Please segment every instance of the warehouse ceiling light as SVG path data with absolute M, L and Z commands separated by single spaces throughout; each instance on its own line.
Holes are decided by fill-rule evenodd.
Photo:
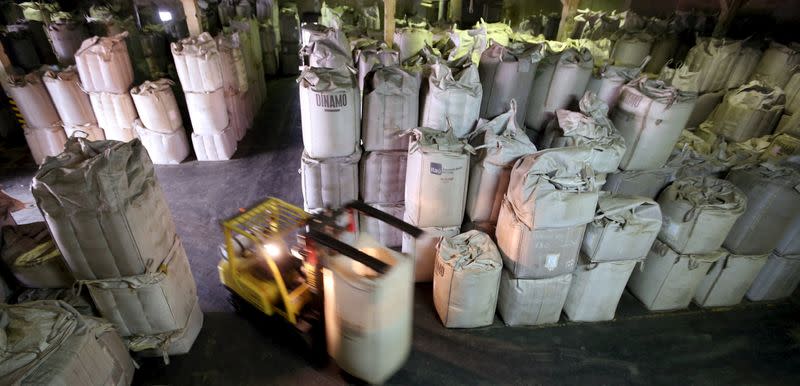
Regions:
M 159 17 L 162 22 L 167 22 L 172 20 L 172 16 L 171 12 L 167 11 L 158 11 L 158 13 Z

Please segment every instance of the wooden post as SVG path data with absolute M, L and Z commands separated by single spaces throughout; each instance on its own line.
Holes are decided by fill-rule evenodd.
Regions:
M 182 5 L 183 7 L 187 25 L 190 36 L 194 37 L 199 35 L 202 31 L 201 23 L 200 23 L 198 7 L 196 1 L 197 0 L 181 0 Z
M 449 20 L 456 23 L 460 22 L 462 18 L 463 6 L 462 0 L 449 0 Z
M 396 0 L 384 0 L 384 39 L 388 46 L 391 47 L 393 46 L 393 38 L 395 30 L 395 20 L 396 4 Z
M 9 77 L 12 70 L 12 64 L 8 56 L 5 51 L 5 49 L 2 43 L 0 43 L 0 83 L 5 87 Z
M 563 4 L 561 18 L 558 30 L 557 37 L 557 41 L 564 41 L 568 38 L 567 34 L 571 31 L 573 25 L 574 27 L 574 18 L 576 15 L 580 0 L 561 0 L 562 6 Z
M 713 32 L 713 37 L 721 38 L 725 36 L 730 26 L 730 25 L 740 8 L 746 4 L 748 0 L 719 0 L 720 6 L 720 14 L 716 25 Z

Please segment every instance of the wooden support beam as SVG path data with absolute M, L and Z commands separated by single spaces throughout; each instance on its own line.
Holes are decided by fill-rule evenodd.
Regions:
M 719 0 L 720 8 L 720 14 L 716 25 L 713 32 L 713 37 L 721 38 L 726 35 L 731 23 L 742 6 L 746 4 L 749 0 Z
M 574 26 L 574 17 L 576 16 L 580 0 L 561 0 L 562 5 L 562 13 L 557 35 L 557 41 L 564 41 L 570 36 L 566 35 L 572 30 L 572 26 Z
M 393 40 L 395 29 L 395 20 L 396 4 L 396 0 L 384 0 L 384 39 L 388 46 L 391 47 L 393 46 Z
M 198 36 L 202 31 L 202 25 L 199 16 L 200 12 L 199 12 L 196 0 L 181 0 L 181 2 L 183 7 L 187 25 L 190 36 Z

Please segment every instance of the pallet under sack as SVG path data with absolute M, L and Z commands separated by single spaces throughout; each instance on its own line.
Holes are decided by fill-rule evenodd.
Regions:
M 86 286 L 100 314 L 115 325 L 122 336 L 159 334 L 182 329 L 186 326 L 193 308 L 197 302 L 197 292 L 195 282 L 191 272 L 188 260 L 180 241 L 176 239 L 175 245 L 165 261 L 156 272 L 133 276 L 100 280 L 91 280 L 81 281 L 80 284 Z
M 236 133 L 229 128 L 218 133 L 212 134 L 199 134 L 194 131 L 191 135 L 192 143 L 198 161 L 218 161 L 229 160 L 233 155 L 237 148 L 237 142 Z

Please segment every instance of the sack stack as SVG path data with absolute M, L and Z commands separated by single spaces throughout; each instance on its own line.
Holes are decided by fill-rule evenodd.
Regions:
M 29 289 L 64 289 L 71 292 L 75 279 L 65 264 L 61 255 L 48 231 L 45 223 L 40 222 L 12 226 L 3 226 L 2 231 L 2 248 L 0 248 L 0 258 L 18 283 Z
M 623 87 L 616 107 L 610 115 L 611 121 L 624 139 L 626 146 L 625 154 L 621 160 L 618 172 L 608 175 L 606 184 L 602 189 L 616 193 L 654 198 L 672 178 L 673 170 L 664 167 L 687 122 L 692 111 L 696 98 L 693 94 L 685 93 L 660 81 L 651 80 L 641 77 Z
M 797 72 L 792 75 L 785 88 L 786 103 L 784 111 L 775 130 L 776 133 L 781 132 L 785 132 L 800 138 L 800 114 L 795 114 L 800 112 L 800 72 Z
M 444 237 L 437 243 L 433 283 L 433 299 L 435 308 L 444 326 L 448 328 L 471 328 L 487 326 L 493 323 L 497 302 L 501 272 L 503 263 L 497 248 L 489 235 L 475 230 L 472 230 L 453 237 Z
M 400 54 L 400 61 L 402 62 L 412 57 L 425 47 L 434 45 L 432 44 L 433 34 L 428 27 L 424 25 L 421 27 L 413 26 L 403 27 L 395 30 L 394 39 L 393 38 L 395 48 Z
M 224 81 L 222 59 L 216 42 L 209 33 L 201 33 L 197 38 L 187 38 L 171 44 L 171 49 L 179 79 L 185 96 L 193 131 L 191 137 L 198 161 L 229 160 L 237 149 L 237 134 L 231 127 L 225 97 Z
M 458 234 L 464 217 L 469 175 L 471 147 L 465 141 L 457 139 L 451 130 L 441 131 L 428 128 L 418 128 L 413 130 L 408 152 L 405 185 L 405 208 L 404 221 L 423 229 L 425 233 L 419 238 L 415 239 L 403 233 L 402 251 L 415 259 L 415 280 L 419 282 L 428 282 L 432 280 L 435 260 L 435 245 L 440 237 L 451 237 Z
M 623 291 L 636 264 L 646 257 L 659 232 L 662 220 L 659 205 L 650 198 L 602 193 L 598 201 L 598 206 L 594 221 L 588 224 L 581 247 L 581 254 L 564 307 L 564 311 L 571 321 L 597 321 L 612 320 Z
M 127 31 L 111 37 L 94 37 L 84 40 L 75 55 L 76 65 L 83 88 L 89 94 L 91 105 L 100 127 L 104 130 L 106 139 L 122 141 L 129 141 L 137 137 L 132 124 L 138 116 L 131 97 L 129 91 L 133 84 L 134 75 L 125 40 Z
M 255 6 L 255 16 L 259 23 L 260 38 L 262 47 L 264 71 L 266 75 L 274 76 L 278 74 L 280 63 L 280 11 L 278 1 L 274 0 L 257 0 Z
M 800 44 L 796 43 L 792 43 L 785 45 L 775 42 L 771 42 L 769 47 L 764 53 L 754 70 L 751 79 L 758 80 L 771 87 L 782 89 L 786 87 L 796 68 L 800 63 Z
M 465 139 L 473 132 L 479 118 L 482 98 L 482 89 L 477 66 L 472 64 L 456 72 L 445 64 L 433 64 L 431 68 L 431 74 L 425 91 L 421 97 L 420 126 L 442 131 L 451 128 L 455 136 L 460 139 Z
M 516 100 L 518 124 L 525 120 L 530 92 L 538 65 L 544 54 L 545 45 L 539 44 L 531 45 L 514 43 L 508 47 L 495 43 L 486 50 L 480 56 L 479 76 L 482 87 L 482 98 L 480 112 L 480 118 L 490 119 L 502 114 L 512 100 Z
M 109 323 L 100 319 L 83 316 L 66 302 L 46 300 L 13 305 L 0 304 L 0 314 L 4 323 L 4 348 L 3 365 L 0 369 L 0 379 L 4 384 L 71 385 L 130 385 L 133 379 L 135 364 L 120 336 Z
M 334 69 L 309 67 L 304 69 L 298 80 L 299 88 L 303 142 L 305 147 L 300 170 L 303 186 L 304 208 L 309 211 L 325 208 L 336 208 L 358 198 L 358 163 L 361 157 L 360 147 L 359 96 L 355 77 L 350 67 L 345 66 Z
M 747 207 L 747 198 L 742 191 L 730 182 L 711 177 L 688 177 L 674 182 L 661 193 L 658 199 L 662 214 L 662 225 L 658 237 L 640 270 L 636 270 L 632 275 L 629 284 L 630 291 L 650 310 L 657 311 L 680 309 L 688 306 L 712 265 L 727 254 L 720 247 L 734 224 Z
M 78 130 L 84 133 L 89 140 L 101 140 L 105 139 L 104 131 L 99 127 L 88 95 L 83 89 L 77 72 L 74 66 L 70 66 L 61 71 L 48 71 L 43 74 L 42 78 L 60 118 L 67 137 L 72 137 Z
M 155 81 L 146 81 L 142 84 L 131 89 L 130 93 L 140 117 L 134 124 L 138 136 L 147 150 L 151 159 L 154 164 L 178 164 L 188 156 L 190 147 L 183 124 L 179 108 L 172 90 L 174 83 L 170 79 L 163 78 Z
M 590 151 L 580 147 L 566 147 L 541 151 L 519 159 L 512 170 L 508 189 L 499 214 L 496 233 L 497 242 L 505 267 L 501 281 L 498 309 L 506 325 L 529 325 L 554 323 L 558 320 L 570 287 L 586 225 L 593 220 L 599 194 L 594 184 L 594 173 L 589 163 Z
M 586 48 L 576 49 L 557 42 L 552 42 L 547 45 L 544 57 L 539 63 L 528 101 L 525 124 L 529 137 L 535 140 L 539 134 L 554 117 L 556 109 L 567 109 L 576 107 L 580 98 L 584 95 L 590 79 L 594 62 L 591 52 Z
M 229 33 L 234 32 L 238 33 L 238 38 L 243 59 L 244 59 L 247 78 L 249 85 L 247 94 L 250 99 L 250 107 L 251 111 L 259 111 L 266 99 L 266 85 L 259 28 L 258 23 L 255 18 L 249 17 L 232 19 L 230 28 L 225 31 Z M 227 70 L 223 67 L 223 71 Z
M 479 125 L 475 135 L 483 135 L 483 139 L 477 156 L 471 166 L 468 192 L 466 205 L 467 227 L 481 230 L 493 236 L 501 206 L 509 184 L 511 169 L 519 158 L 536 152 L 536 148 L 528 138 L 523 129 L 518 126 L 517 104 L 515 100 L 511 99 L 508 111 L 496 117 L 490 121 L 483 121 Z
M 791 273 L 791 269 L 777 269 L 782 261 L 798 261 L 797 249 L 780 247 L 783 241 L 796 237 L 800 226 L 800 193 L 796 188 L 800 183 L 800 172 L 793 167 L 765 163 L 747 165 L 733 169 L 726 179 L 743 191 L 748 201 L 747 209 L 735 223 L 723 244 L 724 248 L 729 252 L 726 263 L 712 270 L 706 279 L 708 292 L 696 295 L 696 303 L 706 306 L 737 305 L 750 287 L 747 297 L 752 300 L 766 300 L 789 296 L 800 281 L 800 276 Z M 763 273 L 758 274 L 766 263 Z
M 75 64 L 75 53 L 80 47 L 83 41 L 88 38 L 88 33 L 84 25 L 71 21 L 65 21 L 48 24 L 46 27 L 46 31 L 56 57 L 61 65 L 70 65 Z
M 280 41 L 280 54 L 279 58 L 280 70 L 281 74 L 290 75 L 299 73 L 300 63 L 298 52 L 300 48 L 300 22 L 298 9 L 296 4 L 291 3 L 281 6 L 280 11 L 279 23 L 280 31 L 279 35 Z
M 639 76 L 641 72 L 641 67 L 636 67 L 630 66 L 626 67 L 620 66 L 605 65 L 601 67 L 595 67 L 593 71 L 592 76 L 585 90 L 594 92 L 600 100 L 604 102 L 612 110 L 616 105 L 622 90 L 623 86 Z
M 221 61 L 224 93 L 227 110 L 230 121 L 230 129 L 235 132 L 237 140 L 243 140 L 247 130 L 251 128 L 255 117 L 255 113 L 260 107 L 253 104 L 254 100 L 251 94 L 256 94 L 255 86 L 251 87 L 244 58 L 246 47 L 242 47 L 241 32 L 233 32 L 218 36 L 217 40 Z
M 5 88 L 10 98 L 14 100 L 24 120 L 23 129 L 26 141 L 36 164 L 41 165 L 47 156 L 56 156 L 62 152 L 66 141 L 66 135 L 55 106 L 43 83 L 40 73 L 35 71 L 23 76 L 11 76 Z
M 358 74 L 358 84 L 363 96 L 366 92 L 367 85 L 366 82 L 366 77 L 371 73 L 373 69 L 379 65 L 387 66 L 400 66 L 399 53 L 390 49 L 383 44 L 372 44 L 362 48 L 357 48 L 354 50 L 355 64 Z M 368 103 L 365 97 L 362 108 Z M 417 105 L 419 105 L 418 98 L 419 91 L 417 94 Z M 416 113 L 417 118 L 415 122 L 418 122 L 418 112 Z
M 39 170 L 32 183 L 32 193 L 70 270 L 81 286 L 86 287 L 101 315 L 115 325 L 120 334 L 130 340 L 147 339 L 156 350 L 145 355 L 184 354 L 195 339 L 202 324 L 202 314 L 199 308 L 196 288 L 185 251 L 176 233 L 169 209 L 155 177 L 153 166 L 142 143 L 137 140 L 128 142 L 102 141 L 92 142 L 73 137 L 66 144 L 65 157 L 49 158 Z M 137 350 L 146 348 L 140 345 L 132 348 Z M 116 237 L 103 237 L 111 233 Z
M 387 210 L 399 218 L 403 218 L 407 158 L 409 137 L 405 132 L 417 126 L 419 118 L 419 84 L 417 78 L 396 65 L 386 66 L 378 64 L 370 69 L 364 62 L 371 61 L 372 57 L 364 54 L 359 66 L 370 72 L 364 76 L 365 84 L 361 122 L 362 132 L 362 141 L 366 152 L 361 163 L 360 193 L 363 201 L 381 210 Z M 394 228 L 386 226 L 374 227 L 380 224 L 365 217 L 361 229 L 371 234 L 386 247 L 400 247 L 402 243 L 402 232 Z

